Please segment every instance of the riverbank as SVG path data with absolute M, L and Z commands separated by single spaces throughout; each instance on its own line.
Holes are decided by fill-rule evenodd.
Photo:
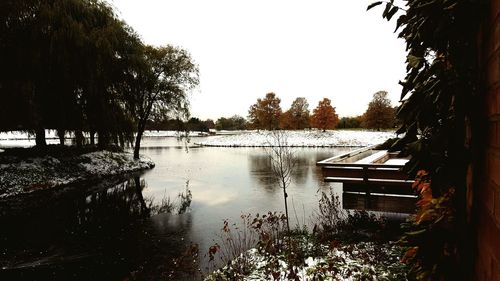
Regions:
M 212 271 L 202 279 L 206 281 L 231 280 L 359 280 L 408 280 L 408 268 L 404 261 L 407 248 L 398 242 L 404 230 L 400 226 L 401 220 L 391 220 L 382 216 L 378 217 L 363 211 L 346 212 L 339 207 L 337 198 L 331 192 L 329 196 L 325 194 L 319 204 L 319 208 L 322 212 L 311 218 L 315 225 L 311 231 L 305 226 L 286 231 L 286 216 L 270 212 L 262 216 L 242 215 L 242 224 L 237 226 L 226 221 L 220 237 L 207 253 L 212 263 Z M 245 250 L 249 245 L 251 249 Z
M 7 198 L 18 195 L 30 193 L 37 191 L 77 184 L 86 181 L 103 179 L 108 177 L 131 173 L 153 168 L 156 165 L 148 158 L 143 156 L 138 160 L 134 160 L 131 153 L 115 151 L 85 151 L 81 153 L 66 153 L 49 153 L 45 155 L 39 155 L 27 149 L 19 149 L 14 152 L 10 150 L 0 153 L 0 198 Z
M 363 147 L 383 143 L 388 139 L 396 137 L 395 132 L 382 132 L 354 130 L 328 130 L 324 132 L 320 130 L 308 130 L 306 131 L 282 131 L 286 137 L 286 146 L 295 147 Z M 248 131 L 243 133 L 232 135 L 218 135 L 210 137 L 207 140 L 194 143 L 202 146 L 221 147 L 268 147 L 274 145 L 275 139 L 270 131 Z
M 392 241 L 384 243 L 367 242 L 343 243 L 336 241 L 328 243 L 311 243 L 305 239 L 291 238 L 294 246 L 292 254 L 279 253 L 275 254 L 270 254 L 262 249 L 254 248 L 243 253 L 224 267 L 209 274 L 204 280 L 207 281 L 228 280 L 281 280 L 285 281 L 306 280 L 407 280 L 407 267 L 400 260 L 404 253 L 405 248 Z

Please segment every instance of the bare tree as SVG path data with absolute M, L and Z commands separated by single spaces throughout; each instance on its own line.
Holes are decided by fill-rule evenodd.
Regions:
M 269 133 L 268 146 L 266 151 L 271 161 L 271 167 L 273 175 L 278 181 L 280 186 L 283 190 L 284 201 L 287 226 L 287 230 L 290 231 L 287 198 L 287 189 L 291 181 L 291 175 L 295 167 L 296 161 L 292 149 L 288 145 L 288 138 L 286 132 L 281 130 L 274 130 Z

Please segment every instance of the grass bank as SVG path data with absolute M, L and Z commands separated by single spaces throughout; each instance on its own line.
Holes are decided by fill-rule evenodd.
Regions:
M 75 184 L 90 180 L 97 180 L 112 176 L 136 172 L 154 167 L 154 163 L 145 156 L 138 160 L 133 159 L 133 155 L 116 148 L 111 148 L 107 150 L 99 150 L 91 146 L 81 148 L 52 145 L 42 149 L 36 148 L 16 148 L 6 149 L 0 153 L 0 198 L 8 198 L 13 196 Z

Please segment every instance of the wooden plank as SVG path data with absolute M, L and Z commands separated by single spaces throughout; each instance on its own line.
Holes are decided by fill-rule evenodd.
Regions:
M 354 177 L 372 179 L 388 179 L 407 180 L 408 178 L 407 174 L 401 171 L 397 168 L 380 168 L 358 167 L 322 167 L 323 177 Z
M 352 151 L 339 155 L 331 157 L 327 159 L 320 161 L 315 164 L 318 166 L 323 166 L 331 164 L 357 155 L 372 149 L 377 145 L 373 145 L 371 146 L 365 147 Z
M 363 169 L 362 167 L 324 167 L 322 168 L 323 176 L 326 177 L 336 177 L 355 178 L 364 178 L 364 174 Z
M 413 183 L 413 181 L 409 180 L 403 180 L 381 179 L 372 179 L 364 180 L 363 178 L 347 177 L 326 177 L 324 178 L 325 182 L 336 182 L 351 183 L 349 182 L 358 183 L 364 183 L 368 185 L 377 185 L 396 186 L 400 185 L 401 186 L 411 187 Z
M 414 181 L 410 180 L 406 180 L 388 179 L 368 179 L 368 184 L 371 185 L 390 186 L 399 186 L 411 188 Z
M 363 168 L 365 167 L 374 169 L 379 168 L 384 168 L 382 169 L 391 168 L 396 168 L 400 169 L 405 166 L 404 165 L 396 164 L 378 164 L 380 163 L 372 164 L 350 163 L 329 163 L 325 165 L 322 166 L 324 166 L 323 168 L 337 167 L 350 168 L 359 167 Z
M 406 180 L 408 179 L 408 175 L 400 170 L 400 169 L 391 168 L 383 169 L 385 168 L 381 168 L 377 169 L 367 169 L 367 178 L 370 179 L 387 179 L 402 180 Z
M 364 179 L 363 178 L 347 177 L 325 177 L 324 180 L 326 182 L 332 182 L 349 183 L 364 183 Z
M 343 182 L 343 191 L 351 192 L 370 193 L 392 194 L 393 195 L 414 195 L 414 191 L 411 187 L 411 185 L 380 185 L 374 184 L 368 185 L 362 182 L 356 182 L 353 181 L 349 182 Z
M 342 196 L 342 204 L 344 209 L 353 210 L 360 210 L 373 211 L 386 212 L 403 213 L 410 214 L 415 212 L 415 204 L 418 198 L 410 197 L 386 196 L 375 195 L 355 194 L 357 193 L 344 192 Z
M 387 150 L 381 150 L 369 156 L 354 162 L 354 164 L 367 164 L 374 163 L 387 156 Z

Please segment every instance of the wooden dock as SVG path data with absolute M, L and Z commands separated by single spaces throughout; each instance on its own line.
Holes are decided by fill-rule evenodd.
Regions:
M 388 206 L 389 212 L 409 212 L 414 210 L 414 203 L 416 197 L 412 188 L 413 181 L 401 170 L 409 158 L 398 158 L 396 153 L 391 153 L 385 150 L 377 150 L 372 146 L 329 158 L 318 162 L 317 165 L 322 167 L 322 171 L 325 182 L 338 182 L 343 184 L 344 199 L 343 203 L 345 210 L 354 207 L 358 208 L 362 206 L 367 210 L 374 210 L 383 205 Z

